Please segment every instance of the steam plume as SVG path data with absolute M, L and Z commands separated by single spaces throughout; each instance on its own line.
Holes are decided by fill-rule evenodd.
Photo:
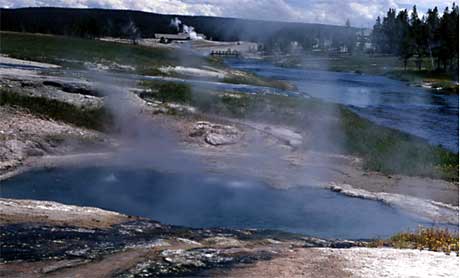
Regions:
M 170 26 L 175 27 L 178 33 L 180 30 L 180 24 L 182 24 L 182 22 L 176 17 L 173 19 L 171 19 Z
M 200 35 L 196 32 L 194 27 L 183 24 L 181 20 L 176 17 L 173 19 L 171 19 L 170 26 L 175 27 L 178 32 L 180 32 L 181 28 L 180 27 L 182 24 L 182 32 L 188 34 L 191 40 L 200 40 L 205 39 L 204 37 Z

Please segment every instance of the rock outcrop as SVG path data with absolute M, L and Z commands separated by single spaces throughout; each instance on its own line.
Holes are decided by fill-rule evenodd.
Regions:
M 242 138 L 242 133 L 240 130 L 233 126 L 218 124 L 213 123 L 205 121 L 196 122 L 190 135 L 192 137 L 203 137 L 205 142 L 210 145 L 216 146 L 234 144 L 238 142 Z

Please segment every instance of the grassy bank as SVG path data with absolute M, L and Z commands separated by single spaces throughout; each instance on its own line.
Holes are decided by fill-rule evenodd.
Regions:
M 276 95 L 250 95 L 232 92 L 226 93 L 200 90 L 199 92 L 193 90 L 185 84 L 161 86 L 157 83 L 145 82 L 143 85 L 156 91 L 160 88 L 161 94 L 152 92 L 151 96 L 160 100 L 165 100 L 161 95 L 172 93 L 167 101 L 183 103 L 197 107 L 202 113 L 290 126 L 304 133 L 307 138 L 304 148 L 338 153 L 351 154 L 363 158 L 365 168 L 372 171 L 377 171 L 387 174 L 400 174 L 438 178 L 451 181 L 458 181 L 459 160 L 457 155 L 440 147 L 434 146 L 422 139 L 393 129 L 380 126 L 360 117 L 344 106 L 327 103 L 317 100 L 300 97 L 287 97 Z
M 388 174 L 401 174 L 439 178 L 451 181 L 458 181 L 459 160 L 457 155 L 443 148 L 431 145 L 424 140 L 396 130 L 379 126 L 367 120 L 360 117 L 343 106 L 340 110 L 341 120 L 341 125 L 344 135 L 344 147 L 347 152 L 358 155 L 364 159 L 364 165 L 368 170 L 377 171 Z
M 270 58 L 271 61 L 281 66 L 288 67 L 296 67 L 314 70 L 324 70 L 342 72 L 349 72 L 362 73 L 374 75 L 383 75 L 395 79 L 407 82 L 412 85 L 418 86 L 427 85 L 431 86 L 437 93 L 458 94 L 458 74 L 438 71 L 433 68 L 430 59 L 426 58 L 422 60 L 422 70 L 418 70 L 416 63 L 415 58 L 409 59 L 408 64 L 405 70 L 402 62 L 398 57 L 392 56 L 388 56 L 361 54 L 361 55 L 356 54 L 354 55 L 344 55 L 332 57 L 326 55 L 308 56 L 289 56 Z
M 247 72 L 241 72 L 238 74 L 233 73 L 224 78 L 222 82 L 226 83 L 237 84 L 247 84 L 259 86 L 270 87 L 276 88 L 284 90 L 296 90 L 295 86 L 287 82 L 271 79 L 263 78 L 251 73 Z
M 434 90 L 439 93 L 450 94 L 459 94 L 459 88 L 458 83 L 452 80 L 452 75 L 444 72 L 432 71 L 424 70 L 420 71 L 414 70 L 394 70 L 384 74 L 388 77 L 410 83 L 410 84 L 418 86 L 429 86 Z
M 18 106 L 19 107 L 25 108 L 32 113 L 37 115 L 55 120 L 73 124 L 79 126 L 102 131 L 107 130 L 111 125 L 112 120 L 110 115 L 104 108 L 96 109 L 80 109 L 70 104 L 42 97 L 28 96 L 18 94 L 11 90 L 0 89 L 0 105 Z
M 391 69 L 403 69 L 401 63 L 397 57 L 387 56 L 370 56 L 365 54 L 361 55 L 352 55 L 330 56 L 318 54 L 313 56 L 288 56 L 280 58 L 275 58 L 274 62 L 280 66 L 289 67 L 299 67 L 314 70 L 325 70 L 343 72 L 354 72 L 381 75 L 386 73 Z
M 1 42 L 1 52 L 15 58 L 44 62 L 54 63 L 65 67 L 74 68 L 83 68 L 85 62 L 98 63 L 105 65 L 110 65 L 114 63 L 134 67 L 136 71 L 140 73 L 146 71 L 151 70 L 163 65 L 178 65 L 183 62 L 181 57 L 186 54 L 179 51 L 163 48 L 153 48 L 141 46 L 94 40 L 71 37 L 9 32 L 0 32 Z M 190 57 L 189 64 L 195 64 L 206 63 L 200 57 Z

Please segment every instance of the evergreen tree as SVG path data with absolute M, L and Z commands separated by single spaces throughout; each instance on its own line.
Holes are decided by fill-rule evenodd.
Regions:
M 379 16 L 373 28 L 372 38 L 376 51 L 380 53 L 391 54 L 399 56 L 406 68 L 409 59 L 413 56 L 417 57 L 416 62 L 419 70 L 421 70 L 422 62 L 423 58 L 430 57 L 431 63 L 431 69 L 435 69 L 434 60 L 437 59 L 437 69 L 441 69 L 441 64 L 443 69 L 452 72 L 458 72 L 458 67 L 459 49 L 458 45 L 459 37 L 459 7 L 454 3 L 451 9 L 446 8 L 441 18 L 439 15 L 438 8 L 429 9 L 426 14 L 422 19 L 419 18 L 416 5 L 414 5 L 409 18 L 407 10 L 401 11 L 396 16 L 395 9 L 389 9 L 382 21 Z
M 371 36 L 372 44 L 374 45 L 376 52 L 383 52 L 384 36 L 382 28 L 382 25 L 380 16 L 376 18 L 376 23 L 374 24 Z
M 414 5 L 411 15 L 410 22 L 410 34 L 415 54 L 417 55 L 416 63 L 419 70 L 421 70 L 422 62 L 423 57 L 426 52 L 427 46 L 427 39 L 425 33 L 424 26 L 423 22 L 419 18 L 416 6 Z
M 439 37 L 440 35 L 438 31 L 440 23 L 440 20 L 437 7 L 433 7 L 435 8 L 433 10 L 429 9 L 427 13 L 426 24 L 428 53 L 429 53 L 431 62 L 432 68 L 434 68 L 434 58 L 438 56 L 439 52 Z
M 451 11 L 448 15 L 447 24 L 448 22 L 447 34 L 445 35 L 446 39 L 446 47 L 448 50 L 448 63 L 450 71 L 458 70 L 458 61 L 459 49 L 458 45 L 459 39 L 459 11 L 457 7 L 454 2 Z
M 396 56 L 397 52 L 396 50 L 399 42 L 397 40 L 397 35 L 395 34 L 396 24 L 396 13 L 395 9 L 389 9 L 389 10 L 386 17 L 384 17 L 382 25 L 383 41 L 383 43 L 382 48 L 384 53 L 395 54 Z
M 448 35 L 451 31 L 450 20 L 450 16 L 449 9 L 446 7 L 444 11 L 443 15 L 440 21 L 439 31 L 440 37 L 439 36 L 440 41 L 440 45 L 438 61 L 438 65 L 442 64 L 443 65 L 443 69 L 446 70 L 449 58 L 449 40 Z
M 396 29 L 395 31 L 397 39 L 399 43 L 398 45 L 397 52 L 398 56 L 403 60 L 404 68 L 405 69 L 407 68 L 407 64 L 409 59 L 414 55 L 414 50 L 412 38 L 410 35 L 410 27 L 408 14 L 407 10 L 399 11 L 396 21 Z

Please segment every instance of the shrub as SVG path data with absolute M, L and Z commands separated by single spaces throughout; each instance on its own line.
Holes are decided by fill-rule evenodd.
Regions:
M 186 84 L 169 82 L 165 83 L 159 85 L 158 89 L 157 98 L 162 101 L 166 102 L 187 103 L 188 105 L 192 99 L 192 94 L 190 86 Z
M 386 240 L 377 240 L 370 243 L 371 247 L 387 246 L 397 248 L 403 248 L 418 249 L 422 250 L 426 249 L 431 251 L 444 252 L 448 254 L 455 251 L 459 256 L 459 239 L 458 234 L 451 232 L 446 228 L 427 228 L 421 227 L 415 232 L 405 232 L 399 233 Z

